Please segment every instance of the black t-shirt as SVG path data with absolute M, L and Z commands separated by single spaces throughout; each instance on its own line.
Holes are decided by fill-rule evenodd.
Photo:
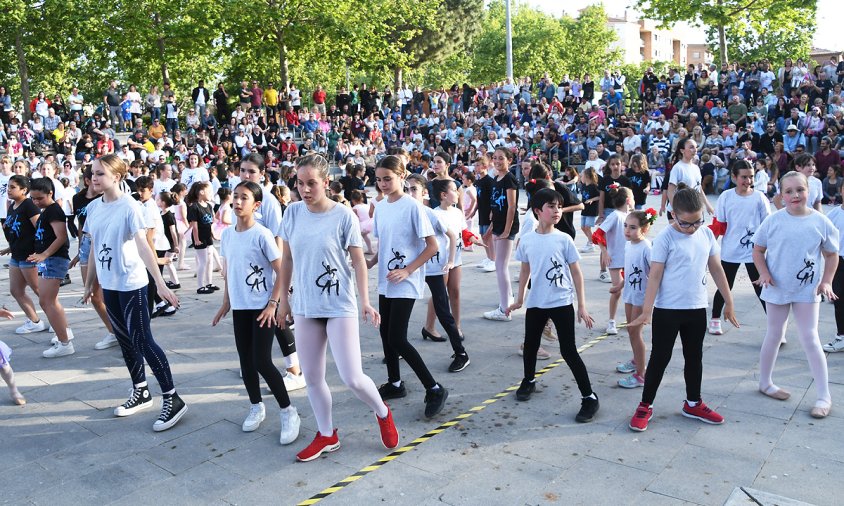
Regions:
M 635 205 L 643 205 L 645 204 L 650 187 L 651 177 L 648 171 L 640 173 L 628 168 L 626 176 L 630 182 L 630 187 L 633 193 Z
M 173 237 L 171 233 L 171 226 L 176 227 L 176 221 L 173 213 L 169 210 L 162 214 L 162 218 L 165 236 L 170 244 L 170 251 L 173 251 L 176 246 L 176 238 Z
M 581 188 L 581 198 L 585 207 L 581 212 L 581 216 L 597 216 L 598 212 L 598 201 L 596 200 L 591 203 L 586 203 L 586 201 L 599 196 L 598 185 L 590 184 L 592 185 L 587 185 Z
M 489 202 L 492 214 L 492 224 L 493 234 L 498 235 L 502 234 L 506 227 L 507 214 L 509 207 L 507 196 L 507 190 L 514 190 L 516 195 L 514 204 L 517 208 L 519 194 L 517 181 L 511 172 L 507 172 L 503 177 L 495 179 L 492 186 Z M 509 231 L 511 235 L 519 232 L 519 224 L 518 213 L 515 213 L 512 224 Z
M 200 243 L 193 242 L 194 249 L 203 249 L 213 244 L 212 228 L 213 220 L 213 210 L 211 205 L 203 206 L 197 203 L 188 206 L 187 215 L 188 222 L 197 222 L 197 233 Z
M 3 223 L 4 234 L 9 244 L 12 258 L 17 261 L 25 261 L 28 256 L 34 252 L 34 240 L 35 228 L 30 220 L 34 216 L 38 216 L 41 212 L 31 199 L 27 198 L 16 209 L 13 202 L 9 206 L 6 219 Z
M 480 226 L 488 226 L 490 223 L 490 198 L 494 181 L 492 177 L 487 174 L 486 176 L 477 180 L 475 184 L 477 192 L 477 213 Z
M 576 229 L 574 225 L 574 212 L 564 212 L 560 220 L 554 227 L 567 234 L 574 239 L 576 235 Z M 563 207 L 568 207 L 580 204 L 581 202 L 576 195 L 572 193 L 566 185 L 558 182 L 554 182 L 554 189 L 563 196 Z
M 83 188 L 80 192 L 76 193 L 72 198 L 72 206 L 74 215 L 77 221 L 79 230 L 83 230 L 85 221 L 87 218 L 87 205 L 95 199 L 100 198 L 101 194 L 99 194 L 92 198 L 87 198 L 87 189 Z
M 611 185 L 616 183 L 623 187 L 632 188 L 632 185 L 630 181 L 624 174 L 615 179 L 610 176 L 602 176 L 599 180 L 599 184 L 598 186 L 599 190 L 604 192 L 603 202 L 604 206 L 604 209 L 612 209 L 612 206 L 608 203 L 608 198 Z
M 58 203 L 54 202 L 46 208 L 43 209 L 36 224 L 34 248 L 35 253 L 41 253 L 48 249 L 57 238 L 52 226 L 52 222 L 60 222 L 64 225 L 66 222 L 66 217 L 62 208 Z M 69 247 L 66 239 L 64 243 L 51 257 L 55 257 L 69 259 L 68 252 Z

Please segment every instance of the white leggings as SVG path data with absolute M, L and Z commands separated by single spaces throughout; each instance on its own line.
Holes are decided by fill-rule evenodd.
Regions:
M 203 287 L 212 284 L 213 262 L 214 258 L 217 254 L 216 250 L 214 246 L 207 246 L 206 248 L 200 249 L 196 249 L 197 267 L 197 283 L 198 287 Z
M 781 341 L 785 335 L 789 312 L 793 311 L 799 340 L 807 358 L 817 391 L 817 398 L 818 404 L 831 405 L 831 398 L 828 381 L 827 361 L 820 344 L 818 332 L 819 303 L 795 303 L 783 305 L 767 303 L 767 332 L 760 353 L 760 381 L 759 385 L 761 390 L 768 390 L 776 387 L 773 382 L 772 375 Z
M 378 417 L 385 418 L 388 412 L 372 379 L 362 372 L 358 317 L 330 318 L 306 318 L 295 314 L 295 340 L 301 366 L 307 385 L 307 394 L 316 418 L 319 432 L 323 435 L 331 435 L 334 430 L 332 418 L 332 395 L 325 380 L 326 364 L 326 345 L 330 343 L 332 354 L 342 381 L 352 390 L 355 395 L 375 412 Z
M 495 252 L 495 261 L 499 295 L 499 305 L 502 311 L 507 309 L 511 302 L 511 290 L 509 265 L 514 241 L 505 238 L 500 240 L 498 236 L 493 236 L 493 241 Z

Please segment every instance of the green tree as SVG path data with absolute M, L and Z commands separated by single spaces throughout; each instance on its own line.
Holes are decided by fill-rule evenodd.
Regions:
M 717 43 L 720 63 L 728 63 L 728 32 L 739 29 L 742 20 L 746 20 L 751 24 L 765 25 L 765 19 L 771 15 L 787 9 L 816 9 L 816 0 L 636 0 L 636 6 L 646 17 L 660 20 L 665 27 L 680 21 L 686 21 L 698 26 L 703 25 L 710 27 L 717 33 Z M 782 22 L 790 22 L 783 18 Z
M 602 4 L 590 5 L 582 10 L 576 19 L 567 16 L 562 18 L 561 22 L 567 33 L 568 44 L 564 47 L 565 57 L 569 72 L 579 76 L 588 72 L 594 77 L 607 68 L 614 67 L 622 61 L 622 53 L 620 49 L 612 47 L 612 43 L 617 39 L 616 33 L 607 24 L 607 16 Z

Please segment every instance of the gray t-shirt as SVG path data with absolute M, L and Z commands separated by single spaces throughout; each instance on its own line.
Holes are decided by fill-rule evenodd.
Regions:
M 448 225 L 444 216 L 437 213 L 429 207 L 425 206 L 424 210 L 433 228 L 438 247 L 437 253 L 424 265 L 425 276 L 439 276 L 444 275 L 444 268 L 448 260 L 449 240 L 447 235 Z
M 669 179 L 669 183 L 678 186 L 682 181 L 688 188 L 700 191 L 702 180 L 700 169 L 697 165 L 686 163 L 682 161 L 678 161 L 671 169 Z M 670 202 L 666 207 L 669 212 L 674 211 Z
M 256 210 L 254 215 L 256 220 L 267 229 L 271 231 L 274 237 L 281 237 L 282 223 L 282 211 L 279 203 L 275 196 L 270 193 L 270 189 L 266 187 L 262 187 L 263 195 L 261 206 Z
M 707 269 L 709 257 L 718 255 L 719 247 L 711 230 L 707 227 L 702 227 L 690 235 L 677 231 L 672 225 L 662 230 L 653 242 L 650 261 L 664 263 L 664 274 L 656 296 L 655 307 L 663 309 L 699 309 L 708 307 L 707 281 L 708 275 Z
M 433 210 L 436 215 L 442 217 L 450 230 L 456 235 L 456 249 L 454 267 L 462 266 L 462 258 L 463 248 L 462 231 L 467 228 L 464 213 L 455 207 L 451 207 L 447 209 L 437 208 Z M 447 248 L 446 255 L 447 257 Z
M 329 210 L 323 213 L 312 213 L 304 202 L 295 202 L 287 208 L 282 224 L 281 238 L 288 243 L 293 260 L 293 285 L 295 289 L 291 297 L 291 307 L 294 315 L 309 318 L 357 317 L 356 287 L 348 253 L 350 247 L 363 247 L 359 221 L 352 210 L 343 205 L 336 204 Z
M 844 251 L 844 236 L 841 232 L 844 228 L 844 209 L 841 208 L 841 206 L 836 206 L 827 214 L 827 218 L 833 223 L 835 227 L 839 232 L 839 242 L 838 251 L 840 256 Z
M 238 233 L 235 226 L 228 227 L 222 234 L 220 255 L 226 259 L 226 283 L 232 310 L 250 310 L 263 309 L 269 301 L 275 282 L 275 272 L 270 264 L 281 256 L 272 233 L 260 224 L 256 223 L 250 229 Z
M 797 302 L 815 303 L 820 301 L 820 296 L 814 292 L 822 277 L 823 265 L 821 250 L 828 252 L 838 252 L 840 236 L 838 229 L 826 216 L 814 210 L 806 216 L 793 216 L 784 209 L 776 212 L 763 221 L 754 237 L 755 244 L 766 249 L 766 263 L 775 285 L 763 287 L 761 297 L 764 301 L 775 304 L 787 304 Z
M 391 204 L 386 198 L 375 207 L 373 234 L 379 239 L 378 250 L 378 293 L 389 298 L 400 298 L 419 299 L 423 297 L 424 283 L 424 266 L 409 275 L 405 280 L 398 284 L 387 281 L 386 276 L 390 271 L 406 267 L 421 255 L 425 247 L 425 238 L 434 235 L 434 230 L 422 204 L 406 194 Z
M 598 228 L 604 231 L 607 245 L 607 252 L 610 257 L 609 269 L 620 269 L 624 267 L 624 253 L 626 240 L 624 236 L 624 223 L 628 214 L 619 210 L 615 210 L 606 217 Z
M 770 207 L 767 197 L 760 191 L 754 190 L 752 194 L 747 196 L 739 196 L 733 188 L 722 193 L 716 204 L 716 216 L 719 222 L 727 223 L 727 228 L 721 243 L 721 259 L 726 262 L 733 263 L 752 263 L 753 237 L 758 227 L 770 214 Z
M 90 202 L 86 208 L 87 216 L 83 231 L 91 235 L 92 239 L 91 255 L 93 256 L 97 271 L 98 280 L 103 289 L 126 292 L 140 289 L 148 284 L 146 268 L 140 256 L 134 238 L 139 231 L 145 233 L 146 225 L 142 205 L 137 201 L 125 193 L 114 202 L 104 203 L 101 196 Z
M 624 286 L 622 294 L 623 302 L 635 306 L 643 306 L 645 293 L 647 288 L 648 278 L 650 271 L 650 259 L 652 246 L 650 240 L 644 239 L 637 243 L 627 242 L 625 246 L 624 263 Z
M 525 302 L 525 308 L 541 308 L 545 309 L 571 305 L 577 299 L 569 265 L 579 261 L 580 257 L 570 236 L 553 228 L 549 233 L 541 234 L 537 231 L 523 236 L 520 240 L 515 255 L 516 260 L 530 265 L 530 272 L 531 286 Z

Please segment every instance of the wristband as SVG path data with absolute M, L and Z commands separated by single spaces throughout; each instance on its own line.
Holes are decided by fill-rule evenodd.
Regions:
M 278 301 L 273 299 L 269 299 L 267 305 L 271 304 L 271 303 L 277 307 L 279 304 L 279 302 Z

